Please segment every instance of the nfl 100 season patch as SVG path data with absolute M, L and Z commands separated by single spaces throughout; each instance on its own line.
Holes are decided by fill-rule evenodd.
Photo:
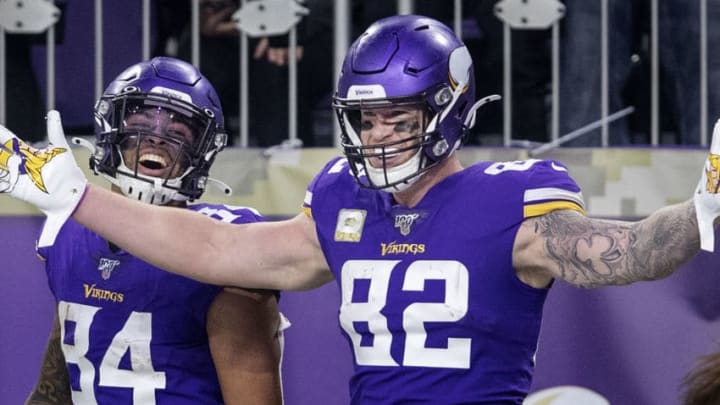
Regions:
M 424 211 L 403 209 L 393 209 L 392 212 L 394 227 L 398 229 L 403 236 L 409 235 L 414 225 L 421 223 L 428 215 L 428 213 Z
M 109 279 L 112 273 L 115 269 L 120 263 L 120 261 L 115 259 L 104 258 L 100 258 L 98 265 L 98 271 L 100 271 L 102 279 L 107 280 Z

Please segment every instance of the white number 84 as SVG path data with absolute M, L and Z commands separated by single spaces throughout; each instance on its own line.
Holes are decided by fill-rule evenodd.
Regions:
M 99 386 L 133 388 L 133 404 L 155 405 L 155 390 L 165 388 L 166 382 L 165 373 L 155 371 L 152 364 L 150 353 L 152 314 L 144 312 L 132 312 L 122 328 L 114 337 L 99 367 Z M 85 357 L 89 349 L 91 325 L 96 314 L 101 308 L 82 304 L 60 301 L 58 305 L 58 314 L 61 327 L 61 336 L 66 337 L 65 320 L 75 322 L 72 345 L 62 341 L 62 351 L 68 363 L 76 364 L 80 372 L 79 381 L 80 391 L 72 391 L 73 403 L 97 404 L 93 387 L 96 371 L 92 363 Z M 120 368 L 120 362 L 124 354 L 129 351 L 132 369 L 126 370 Z

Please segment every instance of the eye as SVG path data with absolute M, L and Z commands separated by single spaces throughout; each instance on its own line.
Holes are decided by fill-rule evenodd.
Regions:
M 139 123 L 129 123 L 125 125 L 125 130 L 128 132 L 140 132 L 149 131 L 151 130 L 151 126 L 147 124 Z
M 129 115 L 125 118 L 124 123 L 125 130 L 131 132 L 138 132 L 147 131 L 152 130 L 153 124 L 152 120 L 147 118 L 143 113 L 136 113 Z
M 361 130 L 366 131 L 371 130 L 373 127 L 373 123 L 370 121 L 366 120 L 361 122 Z
M 179 142 L 192 142 L 192 135 L 189 131 L 182 128 L 169 128 L 167 131 L 167 136 Z
M 394 131 L 399 133 L 402 132 L 408 132 L 408 133 L 416 131 L 419 127 L 417 120 L 405 120 L 407 121 L 402 121 L 395 123 L 394 127 Z

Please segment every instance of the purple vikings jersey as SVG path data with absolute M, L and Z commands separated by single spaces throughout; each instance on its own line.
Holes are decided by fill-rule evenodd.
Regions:
M 304 208 L 314 220 L 322 250 L 341 290 L 340 323 L 354 354 L 355 365 L 350 384 L 351 404 L 520 404 L 530 388 L 544 302 L 549 289 L 536 289 L 524 284 L 516 277 L 512 264 L 512 248 L 517 231 L 524 219 L 558 209 L 571 209 L 584 212 L 580 189 L 561 164 L 551 161 L 481 162 L 453 175 L 434 186 L 417 206 L 411 209 L 395 204 L 390 194 L 360 188 L 355 183 L 344 158 L 330 162 L 309 185 Z
M 46 268 L 49 284 L 58 304 L 58 315 L 61 327 L 61 344 L 69 373 L 73 402 L 79 404 L 188 405 L 224 403 L 209 348 L 206 323 L 208 309 L 222 288 L 201 283 L 163 271 L 124 252 L 111 250 L 106 240 L 72 220 L 68 220 L 53 246 L 39 249 L 38 254 L 47 259 Z M 244 223 L 263 220 L 258 213 L 250 209 L 219 205 L 197 204 L 188 208 L 225 222 Z

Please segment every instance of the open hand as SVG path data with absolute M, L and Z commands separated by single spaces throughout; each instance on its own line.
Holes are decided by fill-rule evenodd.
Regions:
M 40 238 L 39 246 L 51 245 L 63 224 L 78 205 L 87 186 L 87 180 L 75 161 L 64 135 L 59 112 L 52 110 L 47 114 L 47 130 L 49 143 L 46 148 L 38 149 L 27 144 L 5 127 L 0 126 L 0 185 L 0 192 L 29 203 L 41 210 L 47 217 L 46 223 Z

